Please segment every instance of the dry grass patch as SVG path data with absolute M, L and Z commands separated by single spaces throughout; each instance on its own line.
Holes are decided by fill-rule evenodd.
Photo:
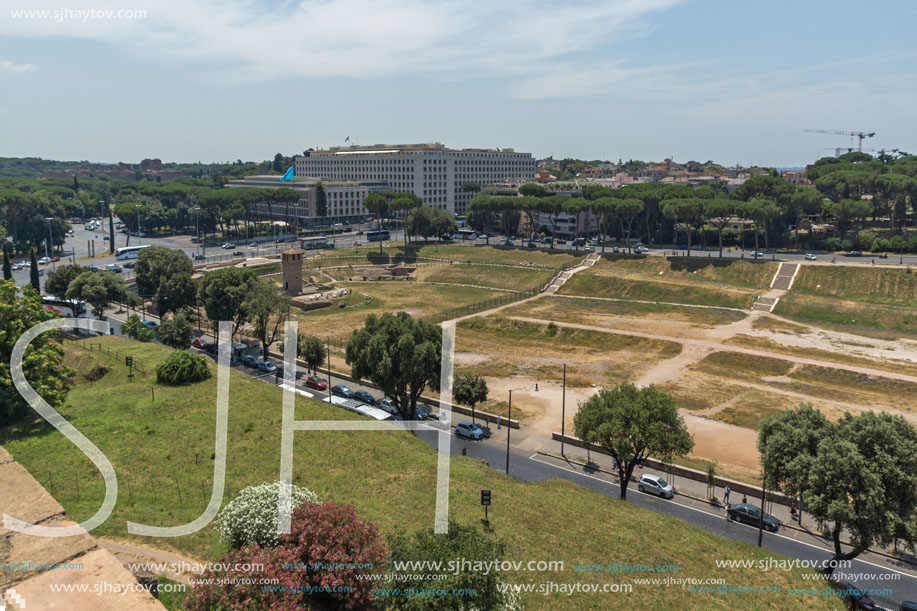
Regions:
M 457 264 L 440 266 L 424 266 L 418 267 L 413 274 L 414 279 L 421 282 L 434 283 L 446 283 L 463 284 L 521 291 L 535 289 L 539 289 L 553 277 L 555 271 L 536 268 L 529 269 L 516 267 L 490 265 Z
M 917 307 L 846 300 L 839 297 L 827 297 L 797 292 L 795 288 L 778 302 L 774 312 L 785 317 L 816 325 L 849 333 L 884 339 L 896 339 L 903 336 L 917 339 Z
M 593 269 L 602 274 L 649 278 L 663 278 L 667 280 L 691 283 L 707 283 L 767 290 L 779 264 L 772 262 L 754 262 L 742 260 L 694 257 L 669 257 L 655 256 L 636 258 L 618 255 L 605 256 Z

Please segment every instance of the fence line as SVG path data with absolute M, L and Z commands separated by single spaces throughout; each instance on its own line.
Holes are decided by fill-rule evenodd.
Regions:
M 123 361 L 126 356 L 131 356 L 97 342 L 88 342 L 83 339 L 78 339 L 64 336 L 63 341 L 72 343 L 76 346 L 91 352 L 100 352 L 107 355 L 118 357 Z M 134 357 L 132 361 L 133 368 L 146 376 L 146 371 L 142 366 L 138 360 Z

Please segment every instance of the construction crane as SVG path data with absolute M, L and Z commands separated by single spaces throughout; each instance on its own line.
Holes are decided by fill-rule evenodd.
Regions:
M 875 136 L 875 132 L 863 132 L 832 130 L 811 129 L 807 129 L 806 132 L 815 133 L 820 133 L 838 135 L 844 135 L 858 138 L 858 151 L 862 151 L 863 139 Z

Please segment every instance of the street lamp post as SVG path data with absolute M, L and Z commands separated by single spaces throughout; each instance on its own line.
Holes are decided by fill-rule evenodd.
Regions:
M 196 237 L 199 241 L 200 244 L 202 244 L 199 228 L 199 219 L 200 207 L 196 206 L 190 210 L 195 213 L 196 223 Z M 200 245 L 199 248 L 200 251 Z
M 563 366 L 563 377 L 562 400 L 562 415 L 561 438 L 561 456 L 564 456 L 565 425 L 565 398 L 566 376 L 566 363 Z
M 511 425 L 510 427 L 511 414 L 512 390 L 509 390 L 508 410 L 507 427 L 506 465 L 505 471 L 507 475 L 509 475 L 510 451 L 510 439 Z

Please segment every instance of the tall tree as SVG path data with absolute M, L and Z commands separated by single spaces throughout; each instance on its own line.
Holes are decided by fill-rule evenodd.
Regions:
M 830 525 L 830 532 L 834 547 L 834 560 L 851 560 L 874 545 L 884 546 L 901 542 L 913 549 L 917 540 L 917 430 L 901 416 L 866 411 L 853 417 L 849 412 L 835 425 L 833 433 L 821 439 L 810 473 L 807 490 L 804 494 L 809 511 L 819 523 Z M 849 537 L 851 550 L 844 552 L 841 542 L 842 532 Z M 826 571 L 833 574 L 836 564 Z
M 28 285 L 20 291 L 14 281 L 0 281 L 0 329 L 4 329 L 0 336 L 0 426 L 4 426 L 22 419 L 31 414 L 30 407 L 13 384 L 10 366 L 14 346 L 21 336 L 32 327 L 40 322 L 54 318 L 56 315 L 43 307 L 40 295 Z M 24 354 L 22 370 L 29 383 L 51 407 L 58 408 L 63 404 L 71 385 L 69 380 L 77 374 L 65 366 L 59 331 L 55 330 L 41 334 L 31 341 Z
M 185 350 L 190 348 L 192 342 L 193 326 L 189 315 L 184 312 L 178 312 L 173 317 L 161 320 L 161 324 L 156 333 L 161 342 L 166 345 L 179 350 Z
M 272 169 L 276 172 L 283 173 L 284 169 L 283 166 L 284 160 L 284 156 L 280 153 L 276 153 L 273 160 Z
M 35 250 L 31 248 L 30 253 L 30 283 L 37 293 L 40 293 L 41 289 L 38 265 Z
M 442 345 L 442 334 L 438 326 L 421 319 L 414 319 L 404 311 L 393 314 L 385 313 L 381 317 L 371 314 L 367 317 L 363 328 L 354 332 L 346 348 L 346 361 L 351 367 L 352 375 L 355 380 L 370 379 L 392 400 L 403 420 L 415 420 L 417 400 L 428 386 L 435 388 L 439 385 Z
M 58 267 L 53 271 L 49 272 L 45 281 L 45 290 L 46 294 L 58 297 L 62 299 L 66 299 L 67 290 L 73 280 L 87 269 L 78 265 L 63 265 Z M 76 300 L 70 300 L 71 306 L 76 306 Z M 75 307 L 72 308 L 76 311 Z
M 92 271 L 84 271 L 71 282 L 67 290 L 66 297 L 71 300 L 81 300 L 91 305 L 94 313 L 101 320 L 104 316 L 104 310 L 113 302 L 125 302 L 128 298 L 128 291 L 122 278 L 113 272 L 107 271 L 96 272 Z
M 704 200 L 705 217 L 712 222 L 718 233 L 719 258 L 723 257 L 723 232 L 726 226 L 736 216 L 737 202 L 734 200 L 721 197 Z
M 111 253 L 115 253 L 116 247 L 115 235 L 114 226 L 113 213 L 109 209 L 108 213 L 109 227 L 109 249 Z
M 623 224 L 626 223 L 625 240 L 628 247 L 628 250 L 632 252 L 632 245 L 630 239 L 632 224 L 635 219 L 644 209 L 644 204 L 642 200 L 635 198 L 618 199 L 615 204 L 615 212 Z
M 323 184 L 320 180 L 316 186 L 315 196 L 316 200 L 316 215 L 324 220 L 327 216 L 328 209 L 327 206 L 327 194 Z
M 625 499 L 628 484 L 635 468 L 639 462 L 652 456 L 669 463 L 674 457 L 686 455 L 693 447 L 694 443 L 671 397 L 653 386 L 638 389 L 632 384 L 623 384 L 615 388 L 604 388 L 581 404 L 574 418 L 574 425 L 577 436 L 587 443 L 600 445 L 612 458 L 619 475 L 620 498 Z
M 482 403 L 487 400 L 489 391 L 484 377 L 476 374 L 457 374 L 454 379 L 453 384 L 453 397 L 455 401 L 460 404 L 467 405 L 472 408 L 472 421 L 474 421 L 474 411 L 477 404 Z
M 9 244 L 6 239 L 3 239 L 3 280 L 12 280 L 13 277 L 9 254 Z
M 249 289 L 242 304 L 245 317 L 253 326 L 257 339 L 261 341 L 263 358 L 267 358 L 270 347 L 276 339 L 288 307 L 289 301 L 282 293 L 279 287 L 272 282 L 267 282 L 256 280 Z
M 204 306 L 207 317 L 211 321 L 215 334 L 220 321 L 232 321 L 232 335 L 234 335 L 240 326 L 247 321 L 245 308 L 243 306 L 247 293 L 255 283 L 260 281 L 254 274 L 252 268 L 225 267 L 206 273 L 198 285 L 198 303 Z
M 317 337 L 312 335 L 304 335 L 300 334 L 298 337 L 298 348 L 299 358 L 306 362 L 308 368 L 314 372 L 324 361 L 326 357 L 326 352 L 325 347 L 321 340 Z
M 363 205 L 366 209 L 377 217 L 377 229 L 381 231 L 381 217 L 383 210 L 387 204 L 387 201 L 385 196 L 377 192 L 373 192 L 368 194 L 364 200 Z M 379 252 L 382 253 L 382 240 L 379 240 Z

